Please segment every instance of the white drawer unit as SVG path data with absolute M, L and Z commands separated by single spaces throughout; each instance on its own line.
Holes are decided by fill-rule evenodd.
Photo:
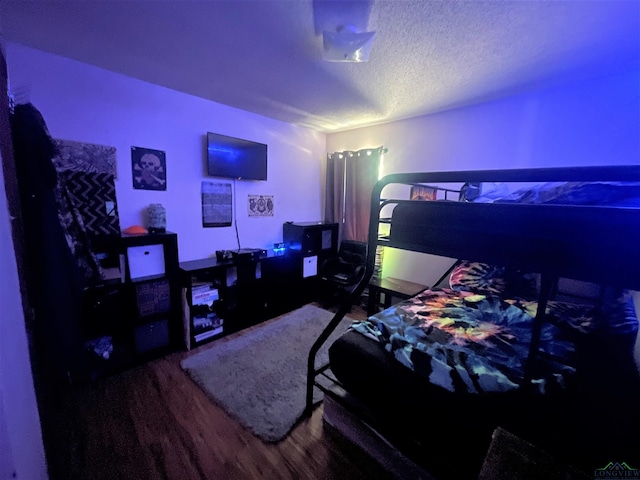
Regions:
M 148 245 L 127 247 L 127 257 L 129 269 L 129 273 L 131 281 L 140 281 L 165 275 L 164 248 L 163 244 L 152 244 Z

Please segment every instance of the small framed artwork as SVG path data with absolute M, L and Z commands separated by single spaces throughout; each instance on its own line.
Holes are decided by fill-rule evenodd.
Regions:
M 250 217 L 255 217 L 274 216 L 274 206 L 273 195 L 248 195 L 248 213 Z
M 413 200 L 430 200 L 428 201 L 436 200 L 437 190 L 436 188 L 418 185 L 411 186 L 410 199 Z
M 145 190 L 166 190 L 167 185 L 166 170 L 166 161 L 165 152 L 146 148 L 136 147 L 131 147 L 132 166 L 133 188 Z

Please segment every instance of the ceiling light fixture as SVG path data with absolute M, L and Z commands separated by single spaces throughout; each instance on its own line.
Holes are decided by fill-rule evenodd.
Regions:
M 323 31 L 323 48 L 324 46 L 323 58 L 325 61 L 336 62 L 368 62 L 373 41 L 376 32 L 358 32 L 354 26 L 350 25 L 337 27 L 336 32 Z

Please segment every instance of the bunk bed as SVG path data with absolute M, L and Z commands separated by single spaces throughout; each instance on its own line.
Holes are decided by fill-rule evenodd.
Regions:
M 324 391 L 325 411 L 372 432 L 412 467 L 442 478 L 476 478 L 496 428 L 507 430 L 564 462 L 587 471 L 640 452 L 639 375 L 632 355 L 638 327 L 633 291 L 640 291 L 640 167 L 633 166 L 586 167 L 391 174 L 379 181 L 372 192 L 366 275 L 312 346 L 308 357 L 307 412 L 311 412 L 314 387 Z M 366 287 L 374 271 L 376 248 L 382 246 L 451 258 L 453 264 L 436 285 L 361 322 L 356 322 L 329 348 L 329 365 L 316 365 L 316 353 Z M 459 199 L 408 200 L 407 187 L 427 184 L 438 190 L 463 189 Z M 592 293 L 584 298 L 562 296 L 561 283 L 576 286 Z M 483 195 L 482 186 L 507 186 L 499 195 Z

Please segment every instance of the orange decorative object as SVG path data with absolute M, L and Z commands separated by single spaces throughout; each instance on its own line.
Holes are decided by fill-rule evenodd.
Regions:
M 146 234 L 148 233 L 147 229 L 139 225 L 133 225 L 123 230 L 123 233 L 127 234 L 140 235 Z

